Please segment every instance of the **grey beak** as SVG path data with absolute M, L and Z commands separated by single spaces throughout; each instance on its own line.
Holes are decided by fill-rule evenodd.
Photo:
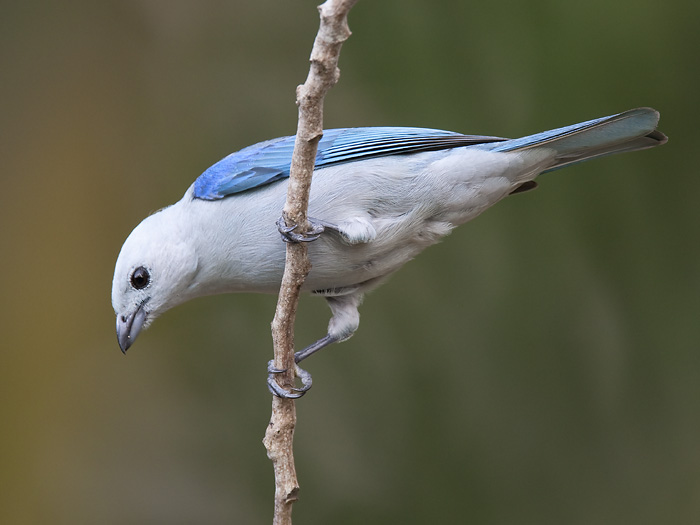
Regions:
M 146 313 L 143 307 L 144 303 L 141 303 L 135 311 L 128 315 L 124 315 L 118 314 L 116 322 L 116 330 L 119 346 L 124 354 L 132 344 L 140 332 L 146 319 Z

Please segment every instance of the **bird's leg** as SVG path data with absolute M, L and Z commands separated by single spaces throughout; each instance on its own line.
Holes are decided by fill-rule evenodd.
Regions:
M 370 242 L 376 238 L 377 233 L 375 228 L 370 219 L 359 216 L 347 218 L 337 224 L 309 217 L 309 219 L 313 224 L 322 226 L 327 231 L 331 231 L 337 234 L 345 243 L 350 245 L 366 243 Z
M 276 224 L 284 242 L 290 242 L 294 243 L 316 241 L 325 230 L 325 226 L 308 217 L 308 221 L 311 227 L 307 232 L 299 233 L 293 231 L 298 228 L 297 224 L 288 227 L 283 217 L 281 217 L 277 220 Z
M 327 335 L 302 350 L 295 353 L 294 358 L 296 364 L 300 363 L 303 360 L 325 347 L 329 345 L 338 341 L 338 338 L 327 334 Z
M 275 375 L 286 371 L 275 368 L 272 359 L 268 364 L 268 377 L 267 382 L 269 391 L 278 397 L 295 399 L 300 397 L 312 387 L 312 374 L 296 365 L 300 362 L 328 345 L 346 340 L 353 335 L 359 325 L 359 315 L 358 308 L 362 299 L 362 293 L 353 288 L 347 295 L 325 297 L 332 311 L 333 315 L 329 323 L 328 334 L 295 354 L 295 374 L 302 380 L 302 385 L 299 389 L 295 387 L 290 390 L 283 389 L 275 380 Z

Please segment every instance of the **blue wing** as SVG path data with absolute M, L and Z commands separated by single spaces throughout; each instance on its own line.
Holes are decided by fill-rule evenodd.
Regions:
M 373 127 L 369 128 L 346 128 L 326 130 L 319 143 L 316 161 L 317 168 L 348 162 L 384 156 L 430 151 L 504 141 L 505 139 L 494 137 L 467 135 L 446 131 L 422 128 L 388 127 Z M 194 194 L 197 199 L 214 200 L 269 184 L 289 176 L 289 171 L 295 136 L 279 138 L 249 146 L 226 157 L 206 170 L 194 183 Z

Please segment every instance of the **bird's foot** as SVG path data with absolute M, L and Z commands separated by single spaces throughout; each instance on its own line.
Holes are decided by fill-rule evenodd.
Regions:
M 307 232 L 299 233 L 293 231 L 298 228 L 297 224 L 288 227 L 283 217 L 281 217 L 277 220 L 276 224 L 284 242 L 290 242 L 294 243 L 316 241 L 325 230 L 325 226 L 309 218 L 309 223 L 311 227 Z
M 273 360 L 269 361 L 267 369 L 268 373 L 267 383 L 269 391 L 275 396 L 287 399 L 296 399 L 301 397 L 312 387 L 312 377 L 310 373 L 295 364 L 295 376 L 301 380 L 303 386 L 299 388 L 293 387 L 288 391 L 277 383 L 275 375 L 284 372 L 287 370 L 274 368 Z

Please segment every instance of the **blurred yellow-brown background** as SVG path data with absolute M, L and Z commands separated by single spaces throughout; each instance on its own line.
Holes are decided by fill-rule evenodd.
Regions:
M 448 523 L 687 524 L 700 522 L 700 246 L 700 178 L 697 165 L 700 7 L 690 0 L 590 1 L 533 0 L 500 2 L 361 0 L 349 17 L 353 34 L 341 53 L 342 80 L 327 98 L 326 126 L 411 125 L 503 136 L 519 136 L 646 105 L 659 109 L 670 143 L 654 150 L 587 163 L 541 177 L 538 191 L 508 199 L 418 258 L 366 299 L 359 334 L 309 361 L 316 386 L 298 405 L 297 459 L 302 491 L 293 516 L 301 523 Z M 117 348 L 110 294 L 113 265 L 124 237 L 147 214 L 178 199 L 197 175 L 219 158 L 250 143 L 295 132 L 294 87 L 306 78 L 308 56 L 318 24 L 314 1 L 65 0 L 0 3 L 0 276 L 2 280 L 0 378 L 0 522 L 16 524 L 268 523 L 272 516 L 273 474 L 261 442 L 271 407 L 263 370 L 271 354 L 269 327 L 276 298 L 248 295 L 204 298 L 176 308 L 154 324 L 124 357 Z M 329 312 L 321 299 L 303 299 L 296 339 L 303 345 L 324 333 Z

